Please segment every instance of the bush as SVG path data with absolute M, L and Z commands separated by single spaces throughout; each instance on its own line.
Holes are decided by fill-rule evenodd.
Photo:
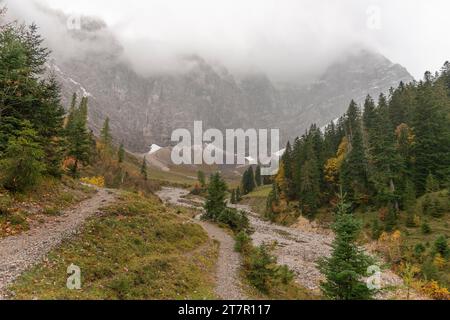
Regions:
M 51 216 L 58 216 L 62 214 L 61 210 L 55 207 L 47 207 L 43 209 L 43 214 Z
M 431 228 L 427 222 L 424 222 L 421 227 L 421 230 L 423 234 L 431 234 L 432 231 Z
M 224 210 L 223 210 L 221 214 L 217 217 L 217 222 L 224 224 L 230 227 L 233 231 L 237 233 L 239 232 L 248 230 L 249 226 L 249 221 L 247 216 L 244 212 L 240 211 L 238 211 L 235 209 L 228 208 Z
M 1 197 L 0 195 L 0 216 L 2 215 L 6 215 L 10 214 L 11 211 L 12 201 L 10 197 L 6 195 L 2 195 Z
M 251 239 L 249 235 L 244 231 L 241 231 L 236 235 L 235 240 L 235 244 L 234 248 L 236 252 L 242 252 L 248 249 Z
M 378 240 L 380 237 L 383 231 L 383 229 L 379 222 L 378 218 L 375 218 L 372 223 L 372 228 L 371 235 L 373 240 Z
M 440 235 L 436 240 L 434 244 L 434 250 L 436 254 L 440 254 L 443 258 L 447 258 L 449 254 L 449 250 L 447 240 L 445 236 L 444 235 Z

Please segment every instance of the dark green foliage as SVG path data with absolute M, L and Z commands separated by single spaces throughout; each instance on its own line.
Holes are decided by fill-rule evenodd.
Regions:
M 341 195 L 341 197 L 336 216 L 336 221 L 333 226 L 336 236 L 333 245 L 333 249 L 331 257 L 319 260 L 319 269 L 325 277 L 325 281 L 321 283 L 321 289 L 326 298 L 337 300 L 360 300 L 371 299 L 374 292 L 368 288 L 362 278 L 366 275 L 367 269 L 373 262 L 358 246 L 356 241 L 361 229 L 361 225 L 348 210 L 348 206 Z
M 403 209 L 409 211 L 407 212 L 411 212 L 415 208 L 416 202 L 416 194 L 415 190 L 414 185 L 411 180 L 408 179 L 405 184 L 405 186 L 402 197 L 402 205 Z
M 236 198 L 236 193 L 235 189 L 233 189 L 231 194 L 230 201 L 231 204 L 235 204 L 237 203 Z
M 323 133 L 314 125 L 291 145 L 287 145 L 285 153 L 281 159 L 284 177 L 278 176 L 280 192 L 287 202 L 298 201 L 301 210 L 308 216 L 313 216 L 316 209 L 328 204 L 341 185 L 355 206 L 393 207 L 397 211 L 403 210 L 411 213 L 415 208 L 416 198 L 422 196 L 425 192 L 433 193 L 450 184 L 450 97 L 449 84 L 450 74 L 447 63 L 440 73 L 435 76 L 427 73 L 424 81 L 407 84 L 400 83 L 399 87 L 390 91 L 389 97 L 380 96 L 377 104 L 369 95 L 366 99 L 362 116 L 357 104 L 351 100 L 347 113 L 337 121 L 328 125 Z M 432 203 L 424 212 L 439 218 L 443 211 L 432 209 L 437 203 Z M 335 172 L 325 172 L 324 167 Z M 339 145 L 343 146 L 337 156 Z
M 416 224 L 416 223 L 414 219 L 414 214 L 410 211 L 408 211 L 407 214 L 406 223 L 406 227 L 410 228 L 414 228 L 417 227 Z
M 388 212 L 386 217 L 385 226 L 385 231 L 390 232 L 394 231 L 395 228 L 397 224 L 397 213 L 393 207 L 392 206 L 388 208 Z
M 141 176 L 142 176 L 144 180 L 148 180 L 147 165 L 146 157 L 144 157 L 141 167 Z
M 215 221 L 223 224 L 228 226 L 229 227 L 235 232 L 247 231 L 249 227 L 249 221 L 247 216 L 244 212 L 236 210 L 236 209 L 227 208 L 221 212 L 217 217 Z
M 431 193 L 439 191 L 439 183 L 432 174 L 429 174 L 426 179 L 425 191 L 428 193 Z
M 124 162 L 125 156 L 125 151 L 123 143 L 122 145 L 121 143 L 117 154 L 118 158 L 118 161 L 120 164 Z
M 275 256 L 271 254 L 271 248 L 266 245 L 262 245 L 252 249 L 246 258 L 244 265 L 247 278 L 252 285 L 263 293 L 267 293 L 271 287 L 274 287 L 276 283 L 280 283 L 287 284 L 293 280 L 293 274 L 287 266 L 281 266 L 277 265 L 277 260 Z
M 379 221 L 377 218 L 373 220 L 371 230 L 371 235 L 373 240 L 378 240 L 380 237 L 383 231 L 383 229 L 379 222 Z
M 108 117 L 107 117 L 104 122 L 100 135 L 100 140 L 106 150 L 110 150 L 112 146 L 112 138 L 110 126 L 110 121 Z
M 242 181 L 242 191 L 244 195 L 248 194 L 254 190 L 256 186 L 253 168 L 251 165 L 244 173 Z
M 431 228 L 427 222 L 423 222 L 421 226 L 421 230 L 423 234 L 431 234 L 432 232 Z
M 239 203 L 242 199 L 240 188 L 239 185 L 236 190 L 235 196 L 236 198 L 236 203 Z
M 274 207 L 279 205 L 279 198 L 278 187 L 276 183 L 273 183 L 271 192 L 270 192 L 268 197 L 266 201 L 266 211 L 265 215 L 269 220 L 274 221 L 275 216 Z
M 201 188 L 205 188 L 206 186 L 206 182 L 205 173 L 202 171 L 200 169 L 197 173 L 197 177 L 200 184 Z
M 83 97 L 78 108 L 71 107 L 67 120 L 65 131 L 65 135 L 67 143 L 67 155 L 75 160 L 71 168 L 71 172 L 73 176 L 77 176 L 79 164 L 83 164 L 84 165 L 89 164 L 91 155 L 91 137 L 87 127 L 87 99 Z M 72 101 L 72 105 L 77 102 Z
M 426 191 L 426 182 L 427 178 L 431 173 L 438 181 L 442 181 L 449 175 L 450 151 L 450 118 L 448 115 L 450 101 L 445 87 L 440 79 L 433 79 L 430 73 L 426 73 L 425 80 L 419 83 L 417 87 L 417 94 L 416 105 L 413 114 L 413 125 L 415 136 L 414 152 L 415 158 L 414 177 L 418 192 L 421 194 Z
M 415 245 L 414 249 L 414 253 L 417 258 L 420 258 L 422 255 L 426 250 L 425 246 L 421 243 L 420 243 L 416 245 Z
M 358 203 L 368 194 L 367 160 L 363 142 L 360 111 L 356 103 L 352 100 L 346 115 L 346 125 L 347 135 L 349 139 L 349 143 L 350 149 L 342 168 L 341 173 L 342 186 L 352 200 Z
M 225 201 L 227 188 L 226 184 L 221 177 L 219 173 L 211 174 L 207 192 L 207 197 L 204 208 L 206 212 L 203 216 L 203 218 L 208 220 L 217 221 L 218 217 L 225 211 L 226 207 Z
M 258 185 L 258 187 L 262 185 L 262 182 L 261 169 L 260 165 L 258 165 L 255 170 L 255 182 L 257 187 Z
M 248 247 L 251 241 L 251 239 L 249 235 L 244 231 L 240 231 L 235 237 L 235 245 L 234 247 L 235 251 L 240 253 L 246 250 L 248 250 Z
M 446 258 L 448 257 L 450 252 L 448 246 L 448 244 L 446 236 L 442 235 L 440 235 L 436 240 L 434 244 L 434 252 L 441 255 L 442 257 Z
M 35 25 L 26 26 L 15 23 L 6 24 L 0 23 L 0 159 L 7 168 L 14 148 L 26 150 L 27 154 L 22 157 L 32 159 L 28 171 L 32 167 L 36 167 L 36 173 L 28 172 L 22 174 L 30 177 L 29 185 L 36 183 L 39 176 L 45 174 L 57 177 L 61 175 L 61 164 L 63 157 L 62 129 L 64 112 L 60 102 L 60 88 L 54 77 L 44 75 L 45 65 L 50 52 L 42 46 L 43 40 L 38 33 Z M 15 189 L 14 185 L 21 189 L 24 182 L 13 178 L 9 182 L 9 187 Z M 19 134 L 22 130 L 25 125 L 27 133 Z M 32 139 L 28 129 L 34 131 Z M 21 134 L 22 138 L 18 138 Z
M 8 145 L 2 156 L 0 162 L 1 176 L 1 181 L 4 187 L 9 190 L 15 192 L 20 192 L 24 191 L 28 188 L 34 186 L 42 175 L 45 169 L 45 166 L 42 160 L 44 156 L 44 152 L 37 140 L 37 135 L 35 130 L 31 128 L 30 122 L 23 121 L 21 130 L 16 132 L 9 140 Z

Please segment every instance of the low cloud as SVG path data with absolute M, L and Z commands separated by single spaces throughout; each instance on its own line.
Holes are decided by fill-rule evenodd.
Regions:
M 359 0 L 336 1 L 332 0 L 272 0 L 222 1 L 200 0 L 185 1 L 179 0 L 166 1 L 116 0 L 5 0 L 12 13 L 28 21 L 35 21 L 57 55 L 68 57 L 81 54 L 87 50 L 111 50 L 115 52 L 122 47 L 121 57 L 132 64 L 135 70 L 145 75 L 162 72 L 173 72 L 183 68 L 181 57 L 196 55 L 225 66 L 235 73 L 263 72 L 278 80 L 309 78 L 319 74 L 344 53 L 363 47 L 379 51 L 395 62 L 403 64 L 418 78 L 425 69 L 437 69 L 445 60 L 450 58 L 450 45 L 445 34 L 450 27 L 446 15 L 450 6 L 447 0 L 408 1 L 408 5 L 394 1 L 382 0 L 377 1 Z M 75 42 L 69 35 L 63 18 L 74 14 L 98 17 L 107 23 L 108 29 L 101 29 L 87 37 L 78 37 Z M 47 7 L 60 11 L 58 15 L 43 8 Z

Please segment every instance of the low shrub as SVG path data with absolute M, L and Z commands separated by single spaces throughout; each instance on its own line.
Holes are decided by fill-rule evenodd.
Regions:
M 226 208 L 217 218 L 217 222 L 224 224 L 230 227 L 234 232 L 238 233 L 242 231 L 245 231 L 249 229 L 249 221 L 247 216 L 244 212 L 236 210 L 237 209 Z
M 244 231 L 241 231 L 236 235 L 235 240 L 235 245 L 234 247 L 235 251 L 240 253 L 244 251 L 249 249 L 249 245 L 251 241 L 251 239 L 249 235 Z
M 264 293 L 268 293 L 271 287 L 276 287 L 279 283 L 286 285 L 292 281 L 294 276 L 293 272 L 286 266 L 281 266 L 277 264 L 277 260 L 275 256 L 270 253 L 274 248 L 264 244 L 260 246 L 252 248 L 249 253 L 245 258 L 244 268 L 247 278 L 251 284 L 260 291 Z

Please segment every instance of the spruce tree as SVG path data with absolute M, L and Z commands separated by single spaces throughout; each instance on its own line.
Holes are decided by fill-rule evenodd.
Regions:
M 261 168 L 259 164 L 256 168 L 255 173 L 255 179 L 256 185 L 257 187 L 261 186 L 262 182 L 261 175 Z
M 450 173 L 449 162 L 450 164 L 450 119 L 448 116 L 448 110 L 450 110 L 450 100 L 448 97 L 447 89 L 443 83 L 439 81 L 435 82 L 431 79 L 430 75 L 426 73 L 425 80 L 418 85 L 416 103 L 413 116 L 413 125 L 415 137 L 414 152 L 415 159 L 414 172 L 414 176 L 417 189 L 419 195 L 423 194 L 426 190 L 426 179 L 429 174 L 434 175 L 438 181 L 444 181 Z
M 122 145 L 121 143 L 118 151 L 118 163 L 121 164 L 124 162 L 125 156 L 125 151 L 123 143 Z
M 111 151 L 112 147 L 112 137 L 110 127 L 110 121 L 108 117 L 107 117 L 104 122 L 100 135 L 100 140 L 105 151 L 108 153 Z
M 45 154 L 38 141 L 37 134 L 28 121 L 23 121 L 21 125 L 21 129 L 14 134 L 8 141 L 8 145 L 0 161 L 0 167 L 2 174 L 1 184 L 7 189 L 14 192 L 21 192 L 32 186 L 36 185 L 45 170 L 45 166 L 42 160 Z
M 230 202 L 231 204 L 235 204 L 237 203 L 236 198 L 236 191 L 237 190 L 233 189 L 231 195 Z
M 81 163 L 85 165 L 90 162 L 91 150 L 91 140 L 87 127 L 87 119 L 83 110 L 88 107 L 82 102 L 79 108 L 71 110 L 71 112 L 68 117 L 68 121 L 65 130 L 65 135 L 67 143 L 67 155 L 75 160 L 71 168 L 71 172 L 73 176 L 78 176 L 78 168 Z
M 197 173 L 197 177 L 200 184 L 201 188 L 205 188 L 206 186 L 206 182 L 205 173 L 202 171 L 200 169 Z
M 368 288 L 362 277 L 366 276 L 367 269 L 373 262 L 371 258 L 365 254 L 363 250 L 359 248 L 356 242 L 361 229 L 361 223 L 355 219 L 353 215 L 349 212 L 349 207 L 341 194 L 339 203 L 337 207 L 336 220 L 333 226 L 336 237 L 332 244 L 333 250 L 330 257 L 321 259 L 319 263 L 319 269 L 325 277 L 325 281 L 321 282 L 321 289 L 325 297 L 334 300 L 366 300 L 372 298 L 374 291 Z
M 148 180 L 147 165 L 146 157 L 144 157 L 141 167 L 141 175 L 145 181 Z
M 29 26 L 13 23 L 4 24 L 0 21 L 0 135 L 0 153 L 6 151 L 8 138 L 17 138 L 17 135 L 11 134 L 12 131 L 20 132 L 22 124 L 28 123 L 36 133 L 36 137 L 34 141 L 45 154 L 41 159 L 46 171 L 42 174 L 60 175 L 60 168 L 63 155 L 62 127 L 64 114 L 64 110 L 60 102 L 60 87 L 53 76 L 45 76 L 45 64 L 49 56 L 49 50 L 42 46 L 43 40 L 37 31 L 37 27 L 33 24 Z
M 236 203 L 238 203 L 242 200 L 240 188 L 239 185 L 236 189 Z
M 368 192 L 367 159 L 363 141 L 359 108 L 354 101 L 352 101 L 346 116 L 346 121 L 347 133 L 349 141 L 349 152 L 342 166 L 341 173 L 341 180 L 344 191 L 348 193 L 350 198 L 355 202 L 359 202 L 362 196 L 368 195 Z
M 205 212 L 203 216 L 204 219 L 215 221 L 226 208 L 226 204 L 225 200 L 227 187 L 226 184 L 221 177 L 219 173 L 216 173 L 211 175 L 208 187 L 208 191 L 206 201 L 204 206 Z

